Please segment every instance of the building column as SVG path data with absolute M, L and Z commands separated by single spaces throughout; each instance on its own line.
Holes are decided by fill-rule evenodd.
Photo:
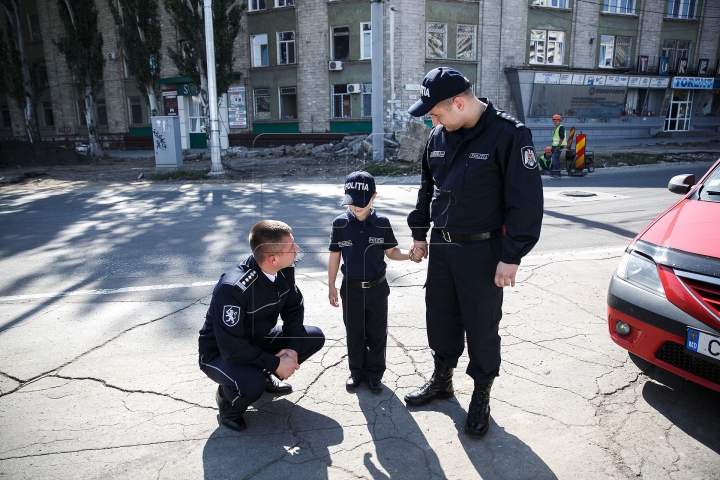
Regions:
M 329 36 L 327 5 L 326 0 L 304 0 L 301 6 L 296 7 L 297 23 L 297 52 L 298 56 L 297 71 L 297 98 L 299 129 L 301 133 L 324 132 L 329 131 L 330 107 L 331 98 L 328 69 L 329 53 Z

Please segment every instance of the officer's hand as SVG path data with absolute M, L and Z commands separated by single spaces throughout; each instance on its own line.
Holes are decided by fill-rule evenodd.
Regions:
M 518 265 L 514 264 L 507 264 L 499 261 L 496 271 L 495 280 L 494 278 L 495 284 L 499 287 L 503 287 L 510 286 L 514 287 L 516 274 L 518 269 Z
M 339 307 L 338 294 L 336 287 L 331 285 L 330 287 L 329 285 L 329 294 L 328 296 L 330 304 L 334 307 Z
M 280 360 L 280 364 L 275 373 L 279 378 L 284 380 L 290 377 L 299 368 L 299 364 L 288 355 L 279 356 Z
M 275 355 L 279 357 L 286 356 L 288 356 L 293 359 L 297 364 L 298 360 L 298 355 L 296 351 L 291 349 L 282 349 Z
M 421 262 L 423 258 L 427 258 L 428 254 L 428 246 L 427 242 L 423 241 L 413 240 L 413 245 L 410 250 L 410 256 L 411 260 L 417 263 Z

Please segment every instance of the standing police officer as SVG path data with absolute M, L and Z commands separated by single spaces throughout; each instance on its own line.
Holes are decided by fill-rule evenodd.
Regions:
M 407 216 L 413 239 L 411 258 L 418 261 L 430 253 L 426 286 L 426 317 L 428 341 L 435 361 L 435 370 L 430 380 L 417 390 L 405 396 L 406 404 L 413 406 L 424 405 L 437 398 L 447 398 L 453 395 L 452 375 L 467 339 L 469 362 L 466 372 L 475 382 L 465 428 L 466 434 L 472 437 L 484 436 L 489 426 L 489 395 L 494 378 L 499 374 L 501 341 L 498 331 L 502 312 L 503 286 L 514 286 L 516 274 L 521 258 L 529 252 L 539 239 L 543 209 L 542 186 L 530 131 L 514 117 L 496 109 L 487 100 L 474 97 L 468 80 L 452 68 L 441 67 L 431 70 L 423 81 L 420 100 L 409 109 L 410 114 L 417 117 L 429 114 L 435 126 L 428 140 L 422 162 L 422 181 L 415 209 Z M 426 237 L 432 223 L 429 249 Z
M 266 391 L 277 394 L 285 394 L 293 391 L 291 386 L 276 379 L 287 379 L 311 356 L 322 348 L 325 338 L 320 328 L 303 325 L 304 315 L 303 297 L 294 280 L 294 262 L 299 248 L 294 242 L 291 228 L 284 222 L 265 220 L 254 225 L 248 238 L 254 254 L 223 274 L 214 289 L 212 298 L 199 339 L 199 362 L 201 370 L 219 385 L 216 396 L 221 423 L 233 430 L 243 430 L 247 426 L 242 413 Z M 277 326 L 278 316 L 283 320 L 282 327 Z
M 561 124 L 562 118 L 560 115 L 556 114 L 551 118 L 555 127 L 552 138 L 552 151 L 553 161 L 552 178 L 560 178 L 561 174 L 560 175 L 561 165 L 560 163 L 561 159 L 561 152 L 566 150 L 567 143 L 565 127 Z

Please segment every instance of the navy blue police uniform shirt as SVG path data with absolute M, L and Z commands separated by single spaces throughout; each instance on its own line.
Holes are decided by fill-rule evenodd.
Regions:
M 334 219 L 331 231 L 329 250 L 333 252 L 342 252 L 343 264 L 341 268 L 344 277 L 356 281 L 373 281 L 383 276 L 386 270 L 385 255 L 385 250 L 399 246 L 388 218 L 377 214 L 374 208 L 365 220 L 359 221 L 348 208 L 344 213 Z
M 448 232 L 466 235 L 492 231 L 504 226 L 507 232 L 502 238 L 501 261 L 508 264 L 519 264 L 522 257 L 532 249 L 539 239 L 543 212 L 543 198 L 541 177 L 538 173 L 531 132 L 521 122 L 505 112 L 496 110 L 485 98 L 480 98 L 487 106 L 475 127 L 449 132 L 440 124 L 431 131 L 422 160 L 422 178 L 415 209 L 407 216 L 414 240 L 425 241 L 431 224 Z
M 199 338 L 199 352 L 205 363 L 220 355 L 230 364 L 252 365 L 270 372 L 276 371 L 280 362 L 279 357 L 263 351 L 258 345 L 277 324 L 279 316 L 283 321 L 283 335 L 290 338 L 286 348 L 298 351 L 302 341 L 300 337 L 304 334 L 304 306 L 302 294 L 295 284 L 293 267 L 279 270 L 274 283 L 262 272 L 252 255 L 243 262 L 233 267 L 223 274 L 214 289 L 212 299 Z

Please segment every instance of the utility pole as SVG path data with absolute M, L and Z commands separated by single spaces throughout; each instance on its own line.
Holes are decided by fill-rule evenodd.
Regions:
M 383 42 L 383 0 L 370 0 L 371 6 L 371 17 L 372 39 L 371 57 L 372 73 L 372 95 L 371 99 L 372 115 L 373 155 L 373 163 L 384 161 L 384 136 L 383 93 L 383 63 L 384 59 Z
M 212 0 L 204 0 L 204 15 L 207 67 L 208 91 L 208 97 L 210 118 L 211 134 L 211 169 L 210 174 L 218 175 L 224 173 L 220 153 L 219 125 L 217 99 L 216 67 L 214 41 L 214 33 L 212 9 Z

